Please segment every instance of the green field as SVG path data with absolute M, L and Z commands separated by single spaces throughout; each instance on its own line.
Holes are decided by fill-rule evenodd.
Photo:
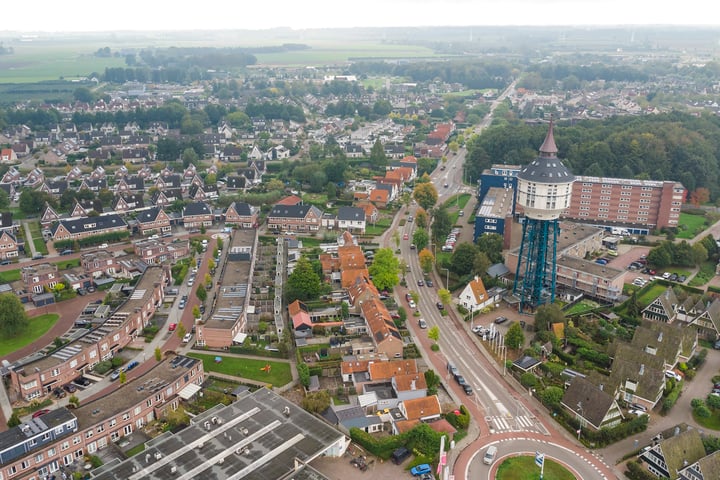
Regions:
M 530 456 L 524 456 L 520 457 L 514 457 L 506 459 L 498 468 L 496 475 L 496 480 L 535 480 L 540 479 L 540 469 L 535 463 L 534 457 Z M 575 476 L 567 469 L 558 463 L 550 459 L 546 458 L 544 464 L 544 473 L 543 478 L 547 480 L 574 480 Z
M 440 58 L 429 48 L 412 45 L 390 44 L 382 44 L 379 40 L 375 42 L 350 39 L 347 43 L 329 41 L 310 41 L 306 42 L 311 48 L 306 50 L 290 51 L 271 53 L 261 53 L 255 54 L 259 65 L 309 65 L 347 62 L 351 59 L 372 59 L 379 60 L 387 58 Z
M 15 281 L 20 280 L 21 276 L 20 269 L 15 269 L 13 270 L 9 270 L 0 272 L 0 283 L 9 283 Z
M 202 360 L 206 372 L 216 372 L 228 375 L 236 376 L 269 384 L 276 386 L 282 386 L 292 381 L 292 376 L 289 363 L 234 357 L 230 357 L 219 355 L 223 360 L 219 363 L 214 362 L 216 355 L 200 354 L 190 353 L 188 356 Z M 272 367 L 269 373 L 260 370 L 268 364 Z
M 0 338 L 0 356 L 4 356 L 17 350 L 35 341 L 51 329 L 59 318 L 59 314 L 47 314 L 34 317 L 29 319 L 29 327 L 23 334 L 13 338 Z
M 676 237 L 682 239 L 689 239 L 693 238 L 703 231 L 704 231 L 707 226 L 707 220 L 705 216 L 689 214 L 687 213 L 680 213 L 678 233 L 677 233 Z

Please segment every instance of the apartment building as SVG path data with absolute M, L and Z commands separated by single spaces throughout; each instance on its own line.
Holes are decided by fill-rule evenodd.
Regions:
M 21 268 L 21 277 L 25 286 L 26 291 L 36 293 L 42 293 L 47 289 L 52 289 L 60 280 L 58 273 L 58 269 L 57 265 L 48 263 L 43 263 Z
M 0 434 L 0 475 L 9 480 L 42 480 L 60 469 L 75 463 L 85 464 L 84 455 L 91 455 L 139 429 L 163 415 L 166 411 L 178 409 L 181 398 L 186 399 L 198 392 L 204 379 L 203 362 L 188 357 L 172 355 L 143 375 L 132 379 L 112 392 L 72 410 L 62 407 Z
M 90 330 L 84 335 L 45 356 L 32 356 L 21 362 L 10 371 L 9 394 L 11 401 L 23 399 L 28 401 L 48 394 L 55 388 L 70 382 L 90 369 L 98 362 L 112 358 L 118 350 L 130 343 L 149 322 L 164 298 L 164 289 L 169 283 L 171 277 L 168 268 L 152 266 L 147 269 L 134 289 L 127 291 L 127 299 L 104 323 Z
M 570 208 L 564 213 L 564 217 L 585 222 L 596 222 L 609 225 L 635 225 L 648 230 L 677 227 L 681 208 L 686 196 L 686 188 L 679 182 L 578 176 L 573 184 Z

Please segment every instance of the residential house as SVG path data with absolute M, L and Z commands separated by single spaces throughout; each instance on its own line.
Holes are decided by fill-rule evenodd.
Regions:
M 698 344 L 698 335 L 696 330 L 691 328 L 682 328 L 676 324 L 665 324 L 644 320 L 636 328 L 631 342 L 631 346 L 662 359 L 664 363 L 663 370 L 672 369 L 678 364 L 687 362 L 694 354 Z M 618 343 L 613 343 L 609 353 L 613 353 L 612 348 Z
M 320 228 L 320 221 L 322 217 L 322 212 L 316 207 L 312 205 L 278 205 L 276 204 L 268 215 L 267 221 L 268 229 L 274 230 L 293 231 L 318 231 Z
M 212 225 L 213 217 L 212 211 L 206 203 L 202 202 L 194 202 L 185 206 L 182 213 L 183 223 L 186 228 L 199 228 L 203 226 L 207 227 Z
M 144 201 L 142 192 L 135 194 L 117 194 L 114 198 L 112 210 L 116 212 L 123 213 L 144 208 Z
M 11 148 L 2 148 L 0 151 L 0 163 L 4 164 L 17 162 L 18 160 L 16 152 Z
M 377 298 L 371 298 L 360 305 L 361 314 L 367 325 L 374 343 L 376 352 L 383 353 L 389 358 L 398 358 L 402 357 L 403 351 L 403 340 L 389 312 L 383 303 Z
M 246 178 L 242 176 L 233 175 L 225 177 L 225 185 L 228 191 L 232 191 L 244 189 L 246 185 Z
M 313 325 L 307 306 L 299 300 L 296 300 L 288 305 L 288 313 L 294 329 L 296 331 L 306 331 L 312 329 Z
M 479 312 L 485 308 L 491 306 L 499 300 L 499 299 L 491 297 L 486 290 L 482 279 L 476 275 L 474 279 L 468 283 L 458 297 L 459 302 L 466 310 L 473 312 Z
M 611 428 L 620 424 L 623 418 L 622 412 L 612 392 L 607 392 L 603 384 L 597 385 L 585 378 L 575 376 L 565 391 L 561 403 L 563 407 L 569 410 L 583 427 L 596 431 L 602 428 Z
M 92 178 L 87 178 L 83 180 L 80 186 L 80 190 L 84 190 L 86 189 L 96 193 L 102 190 L 107 188 L 107 181 L 105 177 L 99 178 L 94 178 L 90 177 Z
M 61 220 L 51 226 L 51 235 L 53 240 L 79 239 L 104 234 L 127 231 L 128 227 L 127 223 L 118 215 L 114 213 L 112 214 L 85 218 Z
M 106 171 L 105 170 L 102 166 L 98 165 L 93 171 L 90 175 L 90 178 L 94 180 L 105 179 L 106 175 Z
M 160 207 L 155 206 L 138 212 L 136 219 L 138 223 L 138 227 L 141 235 L 147 235 L 155 233 L 166 233 L 171 231 L 170 218 L 168 214 Z
M 275 205 L 278 206 L 282 205 L 283 206 L 291 206 L 298 205 L 302 204 L 302 200 L 299 196 L 295 195 L 289 195 L 279 200 Z
M 21 174 L 15 166 L 11 166 L 6 173 L 5 173 L 0 181 L 0 183 L 5 183 L 17 185 L 21 184 Z
M 158 176 L 155 185 L 158 189 L 162 191 L 174 189 L 180 189 L 182 184 L 181 176 L 177 174 L 169 174 L 164 176 L 162 175 Z
M 716 298 L 706 304 L 701 301 L 696 304 L 696 315 L 692 317 L 688 323 L 696 327 L 699 336 L 705 339 L 714 341 L 720 337 L 720 299 Z
M 703 457 L 696 462 L 689 465 L 678 472 L 679 473 L 678 480 L 713 480 L 720 470 L 720 450 L 719 450 Z
M 0 212 L 0 231 L 9 231 L 13 233 L 17 230 L 17 226 L 13 223 L 13 212 Z
M 15 185 L 12 183 L 0 183 L 0 189 L 4 190 L 10 200 L 14 199 L 15 196 L 17 192 L 16 193 Z
M 57 198 L 61 196 L 67 189 L 68 185 L 67 181 L 63 180 L 45 180 L 40 187 L 38 191 L 50 194 Z
M 138 175 L 129 175 L 118 180 L 115 186 L 115 191 L 118 193 L 135 193 L 144 192 L 145 189 L 144 178 Z
M 216 185 L 199 185 L 194 183 L 190 187 L 188 191 L 188 197 L 193 200 L 197 201 L 217 199 L 219 195 L 218 190 Z
M 392 427 L 393 434 L 399 434 L 410 430 L 419 423 L 429 423 L 434 421 L 440 419 L 442 412 L 441 406 L 437 395 L 430 396 L 406 400 L 398 403 L 398 409 L 403 417 L 402 421 L 394 419 Z
M 667 287 L 664 293 L 659 296 L 644 309 L 642 311 L 642 318 L 648 320 L 666 323 L 673 323 L 677 316 L 677 307 L 679 303 L 678 300 L 671 287 Z
M 54 222 L 58 221 L 60 218 L 59 214 L 47 203 L 45 209 L 41 217 L 40 224 L 45 228 L 49 226 Z
M 614 354 L 609 382 L 617 393 L 617 398 L 628 403 L 636 403 L 644 406 L 650 410 L 661 400 L 665 386 L 664 359 L 625 343 L 618 344 Z
M 30 143 L 26 141 L 18 142 L 13 144 L 11 148 L 16 154 L 18 159 L 25 157 L 30 154 L 31 150 Z
M 648 449 L 640 453 L 639 457 L 650 472 L 660 478 L 678 479 L 680 471 L 706 456 L 702 438 L 697 429 L 689 429 L 684 432 L 662 440 Z M 716 478 L 717 472 L 713 472 L 712 478 Z M 688 477 L 697 480 L 697 477 Z
M 248 204 L 243 202 L 233 202 L 227 209 L 225 213 L 225 224 L 234 225 L 241 228 L 256 228 L 258 221 L 257 211 L 254 211 L 252 207 Z
M 158 191 L 154 192 L 151 198 L 151 204 L 161 207 L 166 207 L 174 203 L 175 201 L 184 199 L 183 198 L 181 189 L 170 189 L 163 191 Z
M 42 293 L 53 288 L 60 280 L 58 273 L 58 269 L 57 265 L 49 263 L 43 263 L 21 268 L 21 277 L 25 287 L 26 291 L 36 293 Z
M 280 146 L 275 146 L 271 148 L 268 152 L 267 156 L 269 160 L 277 160 L 286 159 L 290 158 L 290 150 L 282 145 L 278 145 Z
M 388 190 L 376 188 L 369 192 L 367 199 L 374 204 L 377 208 L 385 208 L 391 199 L 390 197 L 390 193 Z
M 80 168 L 76 165 L 77 166 L 73 166 L 71 170 L 67 173 L 66 178 L 67 181 L 72 182 L 76 180 L 78 180 L 82 178 L 83 174 Z
M 105 250 L 98 250 L 96 251 L 82 254 L 80 260 L 81 265 L 85 273 L 89 275 L 93 278 L 98 278 L 106 275 L 113 277 L 119 270 L 119 266 L 117 258 L 112 253 Z
M 365 408 L 361 405 L 351 406 L 344 405 L 338 406 L 332 405 L 326 410 L 320 414 L 327 422 L 349 435 L 351 428 L 358 428 L 368 433 L 375 433 L 383 431 L 384 423 L 382 419 L 377 415 L 368 415 Z
M 359 207 L 347 206 L 341 206 L 338 208 L 337 219 L 337 228 L 341 230 L 346 230 L 351 232 L 363 234 L 365 233 L 366 225 L 365 210 Z
M 359 201 L 354 205 L 363 209 L 365 213 L 366 224 L 375 224 L 379 216 L 379 211 L 376 206 L 371 203 L 367 201 Z
M 147 265 L 160 264 L 166 261 L 175 261 L 189 254 L 189 240 L 164 242 L 160 239 L 154 240 L 145 240 L 139 241 L 134 243 L 135 254 L 143 260 Z
M 0 260 L 6 260 L 18 257 L 18 243 L 17 239 L 13 233 L 12 234 L 12 229 L 2 229 L 0 232 Z

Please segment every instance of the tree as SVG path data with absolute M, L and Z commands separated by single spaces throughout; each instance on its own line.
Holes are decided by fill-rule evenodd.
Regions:
M 217 240 L 217 248 L 221 250 L 222 249 L 224 244 L 223 239 L 218 237 Z
M 446 289 L 440 289 L 438 292 L 438 296 L 443 304 L 445 305 L 449 305 L 450 304 L 452 300 L 452 296 L 450 291 Z
M 422 250 L 428 246 L 429 238 L 427 231 L 419 228 L 414 231 L 413 236 L 413 242 L 418 250 Z
M 162 359 L 162 351 L 160 347 L 156 347 L 154 351 L 154 356 L 156 361 L 160 362 Z
M 22 423 L 17 413 L 18 412 L 13 412 L 7 422 L 7 426 L 10 428 L 20 425 Z
M 472 273 L 473 269 L 473 263 L 478 252 L 478 247 L 470 243 L 465 242 L 458 244 L 450 259 L 450 263 L 449 268 L 451 271 L 459 276 L 463 276 Z
M 0 210 L 4 210 L 8 208 L 10 205 L 10 199 L 8 194 L 4 189 L 0 189 Z
M 120 385 L 125 383 L 127 379 L 127 375 L 125 371 L 120 371 L 119 378 Z
M 315 392 L 309 393 L 302 399 L 302 407 L 307 411 L 313 413 L 320 413 L 326 410 L 330 406 L 331 402 L 330 393 L 326 390 L 320 390 Z
M 505 336 L 504 343 L 506 347 L 517 350 L 522 347 L 524 343 L 524 334 L 522 328 L 519 323 L 513 323 L 509 328 Z
M 437 191 L 433 184 L 428 182 L 429 183 L 418 183 L 415 187 L 413 194 L 413 197 L 416 201 L 423 209 L 428 210 L 432 208 L 437 203 L 438 197 Z
M 5 293 L 0 295 L 0 336 L 4 338 L 12 338 L 24 332 L 28 327 L 28 320 L 26 312 L 20 300 L 13 294 Z
M 558 305 L 553 303 L 554 304 L 549 304 L 541 305 L 537 310 L 535 314 L 535 327 L 537 331 L 545 331 L 550 330 L 552 323 L 564 323 L 565 319 L 565 315 L 564 314 Z
M 432 270 L 433 265 L 435 261 L 435 258 L 432 253 L 426 247 L 420 251 L 419 256 L 419 262 L 423 272 L 428 273 Z
M 424 375 L 426 382 L 428 395 L 435 395 L 437 392 L 437 388 L 441 381 L 441 376 L 437 375 L 435 371 L 431 369 L 424 371 Z
M 452 228 L 452 221 L 445 206 L 442 205 L 433 211 L 433 221 L 431 226 L 432 236 L 436 241 L 446 237 L 450 232 Z
M 198 299 L 202 302 L 204 303 L 207 298 L 207 292 L 205 286 L 202 284 L 200 284 L 197 289 L 196 291 L 196 295 Z
M 46 202 L 54 208 L 57 208 L 57 200 L 50 194 L 29 189 L 24 189 L 20 195 L 19 206 L 21 211 L 27 215 L 35 215 L 40 213 L 44 210 Z
M 288 277 L 286 287 L 287 302 L 290 303 L 297 299 L 304 301 L 315 299 L 319 297 L 321 289 L 321 282 L 320 278 L 314 269 L 310 261 L 303 255 L 298 261 L 293 271 Z
M 399 230 L 395 230 L 392 235 L 392 239 L 396 246 L 396 248 L 399 248 L 400 242 L 400 237 Z
M 189 147 L 183 150 L 182 154 L 182 158 L 183 166 L 186 167 L 191 163 L 196 165 L 199 160 L 199 156 L 193 148 Z
M 440 331 L 439 326 L 435 325 L 428 330 L 428 338 L 432 340 L 436 343 L 439 341 Z
M 205 284 L 207 288 L 210 288 L 212 285 L 212 276 L 208 273 L 206 273 L 204 277 Z
M 564 396 L 564 392 L 562 388 L 554 386 L 550 386 L 543 390 L 541 394 L 541 401 L 546 405 L 553 407 L 559 406 L 563 396 Z
M 384 168 L 387 164 L 387 157 L 385 153 L 384 147 L 379 138 L 378 138 L 374 144 L 371 150 L 370 155 L 370 162 L 377 168 Z
M 178 338 L 183 339 L 187 332 L 187 331 L 183 324 L 182 323 L 178 323 L 176 331 L 176 336 L 177 334 Z
M 491 263 L 491 264 L 502 263 L 503 261 L 502 253 L 503 247 L 503 237 L 498 234 L 484 234 L 477 238 L 476 243 L 478 250 L 486 254 Z
M 702 242 L 698 242 L 692 245 L 692 258 L 694 265 L 698 266 L 705 262 L 708 258 L 708 252 Z
M 201 317 L 201 313 L 198 305 L 194 305 L 192 309 L 192 313 L 194 318 L 197 319 Z
M 475 256 L 473 260 L 473 273 L 485 277 L 486 273 L 491 264 L 490 260 L 484 252 L 478 251 Z
M 429 219 L 429 216 L 426 210 L 420 207 L 416 210 L 415 217 L 415 221 L 418 228 L 423 229 L 427 228 Z
M 373 279 L 374 285 L 380 290 L 389 290 L 399 283 L 399 261 L 390 248 L 380 248 L 375 253 L 374 261 L 368 270 Z
M 207 175 L 204 180 L 206 185 L 215 185 L 217 182 L 217 176 L 215 173 L 211 173 Z
M 74 90 L 73 95 L 75 100 L 86 103 L 91 103 L 95 101 L 94 96 L 92 92 L 89 88 L 85 87 L 79 87 Z
M 654 267 L 661 269 L 671 264 L 673 260 L 672 255 L 668 248 L 663 244 L 650 250 L 647 256 L 647 262 Z
M 298 375 L 300 383 L 306 388 L 309 387 L 310 381 L 310 377 L 309 368 L 307 364 L 303 362 L 297 364 Z
M 68 400 L 69 403 L 75 406 L 75 408 L 78 408 L 80 404 L 80 402 L 79 398 L 75 395 L 74 394 L 70 396 Z

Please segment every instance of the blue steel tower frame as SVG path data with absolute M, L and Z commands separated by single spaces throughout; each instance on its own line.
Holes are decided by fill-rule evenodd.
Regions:
M 557 239 L 560 227 L 558 220 L 539 220 L 526 217 L 523 226 L 523 231 L 513 289 L 513 294 L 520 297 L 520 312 L 528 310 L 534 311 L 541 304 L 554 302 L 556 289 Z

